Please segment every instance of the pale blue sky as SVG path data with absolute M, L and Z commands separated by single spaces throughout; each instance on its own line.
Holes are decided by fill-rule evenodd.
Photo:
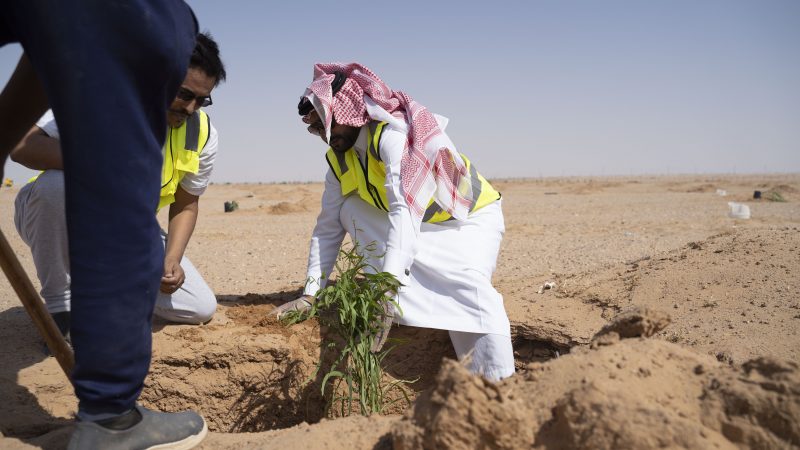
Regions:
M 389 3 L 338 1 L 274 2 L 190 0 L 204 30 L 209 30 L 220 44 L 230 79 L 213 93 L 214 105 L 207 110 L 220 134 L 220 154 L 213 181 L 322 181 L 325 169 L 323 143 L 306 132 L 295 110 L 298 99 L 310 80 L 314 61 L 357 61 L 375 70 L 393 89 L 405 91 L 433 111 L 451 118 L 448 132 L 461 151 L 467 154 L 487 177 L 519 177 L 671 173 L 800 172 L 800 1 L 500 1 L 496 2 L 408 1 Z M 0 47 L 0 79 L 8 78 L 20 53 L 19 46 Z M 29 173 L 9 161 L 5 173 L 18 179 Z

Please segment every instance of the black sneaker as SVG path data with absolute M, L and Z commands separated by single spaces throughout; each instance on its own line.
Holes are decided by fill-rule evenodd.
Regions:
M 96 422 L 86 421 L 78 422 L 68 445 L 68 450 L 99 449 L 117 450 L 150 449 L 169 449 L 184 450 L 193 448 L 203 440 L 207 433 L 206 423 L 200 415 L 192 411 L 177 413 L 166 413 L 149 410 L 137 404 L 131 412 L 115 418 Z

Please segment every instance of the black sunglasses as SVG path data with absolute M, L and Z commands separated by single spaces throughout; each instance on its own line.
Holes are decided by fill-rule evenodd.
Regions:
M 214 104 L 210 96 L 199 96 L 190 90 L 183 87 L 180 87 L 176 95 L 177 98 L 183 101 L 190 102 L 196 100 L 202 107 L 206 107 Z

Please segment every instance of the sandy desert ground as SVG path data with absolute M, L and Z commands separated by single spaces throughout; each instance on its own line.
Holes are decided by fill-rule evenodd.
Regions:
M 296 296 L 304 280 L 307 246 L 319 203 L 322 184 L 251 184 L 213 185 L 202 199 L 201 218 L 187 253 L 219 297 L 220 307 L 212 322 L 198 327 L 154 323 L 153 363 L 141 400 L 145 405 L 171 411 L 194 407 L 206 417 L 212 432 L 200 448 L 330 449 L 503 448 L 790 448 L 800 444 L 800 175 L 665 176 L 661 177 L 550 178 L 531 180 L 499 180 L 507 229 L 494 279 L 511 319 L 518 374 L 496 385 L 471 376 L 456 362 L 445 331 L 395 327 L 391 336 L 408 340 L 389 356 L 387 373 L 395 378 L 416 379 L 413 407 L 397 406 L 387 416 L 326 418 L 318 378 L 306 383 L 319 357 L 322 331 L 314 321 L 286 328 L 268 317 L 273 306 Z M 6 279 L 1 279 L 0 292 L 0 448 L 64 448 L 77 404 L 69 384 L 55 360 L 44 356 L 40 339 Z M 0 225 L 31 276 L 34 272 L 29 252 L 12 227 L 13 198 L 18 188 L 0 189 Z M 747 203 L 753 216 L 746 220 L 728 217 L 728 201 Z M 753 191 L 779 192 L 786 201 L 753 200 Z M 237 200 L 239 210 L 224 214 L 223 201 Z M 555 288 L 538 292 L 545 282 L 555 282 Z

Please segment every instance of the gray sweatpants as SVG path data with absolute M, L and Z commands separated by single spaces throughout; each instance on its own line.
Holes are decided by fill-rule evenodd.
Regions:
M 47 170 L 39 176 L 34 183 L 29 183 L 20 190 L 15 201 L 15 224 L 18 232 L 24 242 L 31 248 L 34 264 L 42 287 L 41 293 L 51 314 L 70 310 L 70 278 L 68 244 L 65 209 L 63 172 L 58 170 Z M 180 262 L 185 274 L 185 281 L 181 288 L 172 294 L 159 293 L 153 314 L 171 322 L 197 324 L 207 322 L 215 312 L 217 303 L 213 292 L 190 261 L 185 256 Z M 166 244 L 167 234 L 162 232 L 162 243 Z

